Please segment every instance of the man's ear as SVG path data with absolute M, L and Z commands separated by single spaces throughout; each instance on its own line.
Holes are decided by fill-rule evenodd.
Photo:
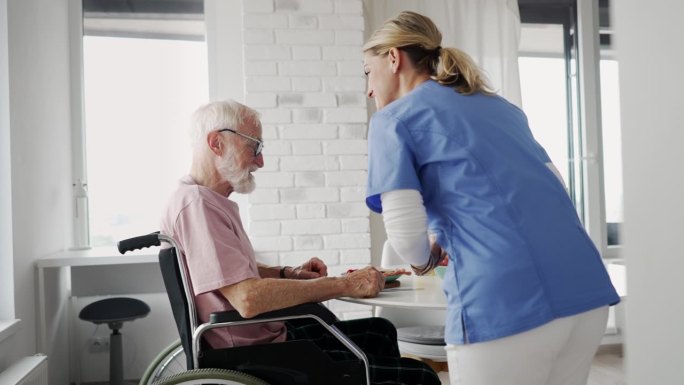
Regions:
M 209 148 L 214 154 L 218 156 L 222 156 L 224 146 L 222 141 L 222 137 L 220 133 L 216 131 L 207 134 L 207 144 Z
M 394 47 L 389 50 L 388 54 L 388 58 L 390 63 L 391 71 L 396 74 L 398 72 L 401 65 L 401 54 L 398 48 Z

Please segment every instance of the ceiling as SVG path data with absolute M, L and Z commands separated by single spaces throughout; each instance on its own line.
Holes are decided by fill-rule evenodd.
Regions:
M 83 0 L 84 30 L 86 35 L 114 36 L 141 36 L 163 38 L 198 40 L 203 40 L 204 0 Z M 544 23 L 549 24 L 562 22 L 570 17 L 569 8 L 576 4 L 576 0 L 518 0 L 522 23 Z M 598 0 L 599 6 L 599 24 L 603 34 L 609 33 L 610 28 L 609 5 L 609 0 Z

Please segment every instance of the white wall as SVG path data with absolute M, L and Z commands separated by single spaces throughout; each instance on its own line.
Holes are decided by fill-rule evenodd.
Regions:
M 296 265 L 313 256 L 318 256 L 331 266 L 366 264 L 370 262 L 369 211 L 363 203 L 367 164 L 365 83 L 362 74 L 363 15 L 361 1 L 304 0 L 268 1 L 244 1 L 245 103 L 261 111 L 266 143 L 265 167 L 256 174 L 258 188 L 249 198 L 251 204 L 249 230 L 258 255 L 269 263 Z
M 684 180 L 682 168 L 682 158 L 684 138 L 683 122 L 684 55 L 683 46 L 684 26 L 681 22 L 681 16 L 684 12 L 684 3 L 670 0 L 655 0 L 647 2 L 635 0 L 612 1 L 620 74 L 624 173 L 625 253 L 628 269 L 628 302 L 626 306 L 627 325 L 626 348 L 627 380 L 630 385 L 681 384 L 684 377 L 684 367 L 681 363 L 684 335 L 681 330 L 684 323 L 684 291 L 682 247 Z
M 12 241 L 11 188 L 10 143 L 9 94 L 8 46 L 7 11 L 7 0 L 0 0 L 0 319 L 9 319 L 14 318 L 14 299 L 11 295 L 14 283 L 12 265 L 13 245 Z
M 0 0 L 0 320 L 10 320 L 15 318 L 13 288 L 14 290 L 13 263 L 12 217 L 10 143 L 9 94 L 8 45 L 7 10 L 7 0 Z M 13 335 L 4 340 L 0 341 L 0 372 L 18 359 L 20 354 L 12 348 L 18 343 L 18 335 Z
M 8 53 L 9 75 L 9 117 L 10 129 L 12 216 L 15 316 L 24 321 L 15 341 L 20 342 L 13 346 L 18 357 L 36 353 L 35 324 L 35 278 L 34 262 L 37 258 L 63 249 L 70 238 L 70 183 L 71 155 L 70 144 L 69 65 L 67 0 L 9 0 L 7 8 Z M 55 339 L 53 344 L 57 350 L 50 352 L 51 383 L 66 383 L 65 376 L 68 360 L 64 344 L 65 330 L 57 324 L 50 332 Z M 60 314 L 64 308 L 62 303 L 52 302 L 50 310 Z M 50 278 L 62 283 L 63 278 L 59 276 Z
M 259 259 L 268 264 L 297 265 L 315 255 L 331 266 L 330 274 L 337 274 L 349 267 L 367 264 L 371 262 L 369 212 L 364 202 L 367 171 L 367 111 L 364 93 L 365 82 L 362 76 L 362 51 L 364 23 L 362 0 L 243 0 L 245 102 L 262 113 L 263 135 L 266 141 L 264 168 L 256 173 L 257 190 L 248 196 L 250 204 L 248 230 Z M 368 309 L 335 303 L 333 307 L 343 318 L 370 314 Z
M 11 190 L 9 103 L 8 39 L 7 16 L 7 0 L 0 0 L 0 320 L 10 320 L 15 318 L 13 287 L 14 289 L 13 264 L 13 258 Z M 13 335 L 0 341 L 0 372 L 16 361 L 19 357 L 18 353 L 13 348 L 18 342 L 18 335 Z

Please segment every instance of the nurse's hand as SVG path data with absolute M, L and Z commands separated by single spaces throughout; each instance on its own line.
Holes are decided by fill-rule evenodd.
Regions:
M 414 272 L 418 275 L 424 275 L 430 272 L 437 266 L 444 263 L 444 261 L 448 261 L 448 253 L 442 249 L 442 248 L 435 240 L 434 236 L 430 236 L 431 249 L 428 261 L 425 265 L 421 266 L 415 266 L 411 265 Z
M 444 266 L 448 265 L 449 257 L 448 253 L 438 244 L 436 243 L 432 243 L 431 246 L 431 256 L 435 255 L 438 259 L 437 265 Z

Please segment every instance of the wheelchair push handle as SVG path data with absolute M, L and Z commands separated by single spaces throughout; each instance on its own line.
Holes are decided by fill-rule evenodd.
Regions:
M 120 241 L 117 244 L 118 251 L 122 254 L 124 254 L 129 251 L 155 246 L 160 246 L 159 232 L 155 232 L 145 235 L 131 238 Z

